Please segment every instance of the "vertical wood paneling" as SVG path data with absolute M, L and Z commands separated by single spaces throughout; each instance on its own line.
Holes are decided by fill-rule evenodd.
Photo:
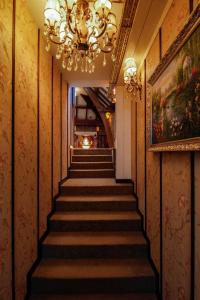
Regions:
M 191 247 L 190 249 L 191 241 L 191 204 L 190 197 L 191 193 L 190 168 L 190 153 L 164 153 L 163 156 L 163 278 L 164 300 L 185 299 L 190 299 L 190 284 L 191 268 L 190 264 L 191 260 Z
M 15 259 L 16 263 L 15 267 L 16 283 L 16 300 L 23 300 L 26 292 L 26 275 L 37 256 L 37 64 L 38 42 L 38 30 L 23 0 L 17 0 L 16 5 L 16 55 L 15 59 L 16 63 L 15 90 L 15 213 Z
M 136 183 L 137 173 L 137 168 L 136 163 L 137 165 L 136 156 L 136 149 L 137 145 L 136 142 L 136 103 L 133 101 L 131 101 L 131 178 L 134 183 Z M 136 187 L 134 187 L 135 193 L 136 191 Z
M 199 300 L 200 298 L 200 154 L 199 152 L 195 154 L 195 300 Z
M 61 166 L 60 161 L 61 157 L 61 153 L 60 149 L 61 145 L 61 135 L 60 128 L 61 117 L 60 112 L 61 114 L 60 107 L 61 96 L 60 89 L 60 79 L 61 81 L 60 72 L 58 66 L 55 60 L 53 60 L 53 196 L 57 195 L 58 193 L 58 182 L 59 184 L 61 177 L 60 179 L 61 169 L 60 171 Z
M 141 76 L 143 87 L 142 100 L 141 102 L 137 102 L 137 193 L 139 201 L 138 206 L 143 215 L 145 215 L 145 188 L 144 190 L 145 182 L 145 124 L 144 120 L 145 108 L 145 98 L 144 100 L 145 94 L 144 88 L 145 86 L 144 82 L 145 78 L 144 70 L 144 66 L 143 64 L 141 71 Z
M 178 34 L 183 27 L 190 12 L 190 9 L 189 0 L 173 0 L 172 4 L 166 16 L 162 25 L 162 54 L 164 55 Z
M 63 78 L 62 79 L 62 179 L 63 179 L 67 176 L 68 164 L 68 139 L 67 141 L 68 133 L 68 88 L 67 84 Z
M 52 198 L 51 191 L 51 137 L 51 113 L 52 105 L 51 107 L 52 91 L 52 82 L 51 78 L 52 74 L 52 62 L 51 55 L 46 52 L 45 47 L 45 43 L 43 39 L 42 34 L 40 34 L 40 52 L 39 79 L 39 122 L 40 126 L 39 131 L 39 146 L 40 144 L 39 153 L 40 160 L 39 181 L 40 181 L 39 190 L 39 232 L 40 238 L 46 229 L 47 217 L 51 210 L 51 203 Z
M 11 300 L 12 294 L 12 287 L 11 280 L 12 282 L 11 253 L 11 200 L 11 147 L 12 143 L 11 136 L 12 101 L 12 0 L 2 1 L 0 8 L 0 41 L 1 39 L 0 48 L 0 300 Z

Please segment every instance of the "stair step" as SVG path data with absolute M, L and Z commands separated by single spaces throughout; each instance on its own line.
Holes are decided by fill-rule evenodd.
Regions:
M 101 169 L 93 170 L 88 169 L 84 170 L 69 170 L 70 178 L 113 178 L 115 177 L 115 173 L 114 169 Z
M 155 292 L 155 277 L 151 267 L 147 259 L 145 258 L 138 258 L 136 259 L 72 259 L 74 260 L 66 259 L 43 259 L 33 275 L 31 283 L 33 293 L 71 293 L 76 292 L 80 293 L 95 292 L 99 293 L 110 292 Z
M 124 231 L 124 230 L 128 231 L 133 230 L 141 230 L 141 218 L 136 211 L 129 212 L 131 211 L 118 212 L 114 211 L 108 212 L 92 212 L 57 212 L 51 217 L 50 222 L 50 229 L 53 231 L 113 231 Z
M 114 179 L 99 179 L 91 178 L 93 179 L 88 178 L 86 179 L 83 178 L 79 179 L 71 179 L 67 180 L 64 184 L 61 185 L 60 190 L 62 195 L 122 195 L 133 194 L 133 184 L 125 183 L 116 183 Z
M 72 155 L 72 162 L 112 162 L 112 155 Z
M 75 170 L 78 169 L 113 169 L 113 163 L 109 162 L 75 162 L 71 163 L 71 169 Z
M 126 294 L 96 294 L 76 295 L 78 294 L 72 295 L 58 295 L 60 294 L 54 295 L 45 295 L 43 294 L 42 296 L 38 295 L 34 295 L 30 297 L 30 300 L 103 300 L 101 299 L 106 300 L 156 300 L 158 299 L 156 295 L 153 293 L 130 293 Z
M 136 198 L 132 195 L 126 195 L 104 196 L 100 196 L 96 195 L 92 196 L 93 195 L 87 196 L 75 196 L 71 195 L 73 196 L 60 196 L 56 201 L 56 211 L 111 211 L 122 211 L 135 210 L 137 206 Z
M 51 232 L 45 240 L 43 244 L 42 252 L 44 257 L 53 258 L 118 258 L 139 257 L 147 255 L 147 244 L 142 233 L 140 232 L 75 232 L 59 233 Z
M 73 155 L 112 155 L 112 151 L 114 150 L 107 148 L 103 148 L 99 149 L 100 148 L 96 149 L 87 149 L 89 150 L 83 149 L 73 149 Z

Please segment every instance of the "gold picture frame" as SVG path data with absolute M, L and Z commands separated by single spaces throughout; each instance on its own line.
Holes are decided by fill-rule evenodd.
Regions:
M 198 136 L 186 138 L 176 139 L 177 134 L 175 130 L 181 135 L 183 130 L 182 127 L 178 128 L 180 122 L 176 122 L 177 127 L 172 127 L 174 124 L 169 117 L 167 121 L 165 121 L 163 112 L 159 114 L 155 114 L 155 104 L 154 107 L 154 113 L 153 110 L 153 96 L 155 100 L 155 91 L 163 81 L 168 71 L 172 69 L 174 73 L 175 72 L 171 65 L 173 64 L 173 60 L 177 62 L 178 60 L 177 58 L 183 47 L 187 43 L 189 43 L 190 39 L 195 31 L 199 34 L 200 18 L 200 3 L 188 20 L 184 27 L 166 53 L 152 75 L 147 82 L 146 89 L 146 133 L 147 150 L 159 152 L 164 151 L 200 151 L 200 135 Z M 160 140 L 166 140 L 160 142 L 158 136 L 163 134 L 164 131 L 163 126 L 166 122 L 170 130 L 174 132 L 174 137 L 171 131 L 169 135 L 173 136 L 172 140 L 168 141 L 167 142 L 167 138 L 160 138 Z M 155 115 L 158 116 L 162 115 L 161 122 L 160 128 L 154 127 L 157 126 L 153 122 L 155 119 Z M 161 92 L 158 97 L 158 104 L 160 104 L 163 96 L 162 97 Z M 173 86 L 170 91 L 171 95 L 174 88 Z M 198 116 L 198 112 L 195 111 L 195 116 Z M 169 97 L 165 99 L 172 102 Z M 184 108 L 186 110 L 185 115 L 188 110 L 188 107 Z M 195 102 L 195 107 L 200 104 Z M 174 96 L 173 100 L 175 103 L 176 99 Z M 159 111 L 161 106 L 157 105 Z M 197 130 L 199 133 L 199 124 Z M 172 107 L 175 107 L 174 103 Z M 200 110 L 199 112 L 199 117 L 200 117 Z M 165 117 L 167 114 L 165 111 Z M 199 80 L 200 77 L 196 78 Z M 168 112 L 168 117 L 170 115 Z M 172 123 L 171 126 L 168 125 Z M 178 64 L 177 67 L 178 70 Z

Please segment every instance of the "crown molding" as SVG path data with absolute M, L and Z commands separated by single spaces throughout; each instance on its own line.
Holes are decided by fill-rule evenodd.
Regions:
M 113 66 L 110 83 L 111 85 L 115 85 L 117 83 L 120 72 L 124 57 L 128 41 L 132 27 L 139 1 L 140 0 L 126 0 L 125 3 L 122 19 L 121 23 L 117 42 L 116 55 L 116 62 Z

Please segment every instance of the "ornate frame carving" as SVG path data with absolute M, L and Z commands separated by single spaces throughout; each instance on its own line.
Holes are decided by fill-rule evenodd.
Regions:
M 176 141 L 162 143 L 154 145 L 151 143 L 152 113 L 152 90 L 153 86 L 158 79 L 173 59 L 186 41 L 200 24 L 200 3 L 188 20 L 184 27 L 166 53 L 157 67 L 154 72 L 149 79 L 147 83 L 146 100 L 146 137 L 147 149 L 150 151 L 160 152 L 163 151 L 200 151 L 200 137 L 187 139 Z

